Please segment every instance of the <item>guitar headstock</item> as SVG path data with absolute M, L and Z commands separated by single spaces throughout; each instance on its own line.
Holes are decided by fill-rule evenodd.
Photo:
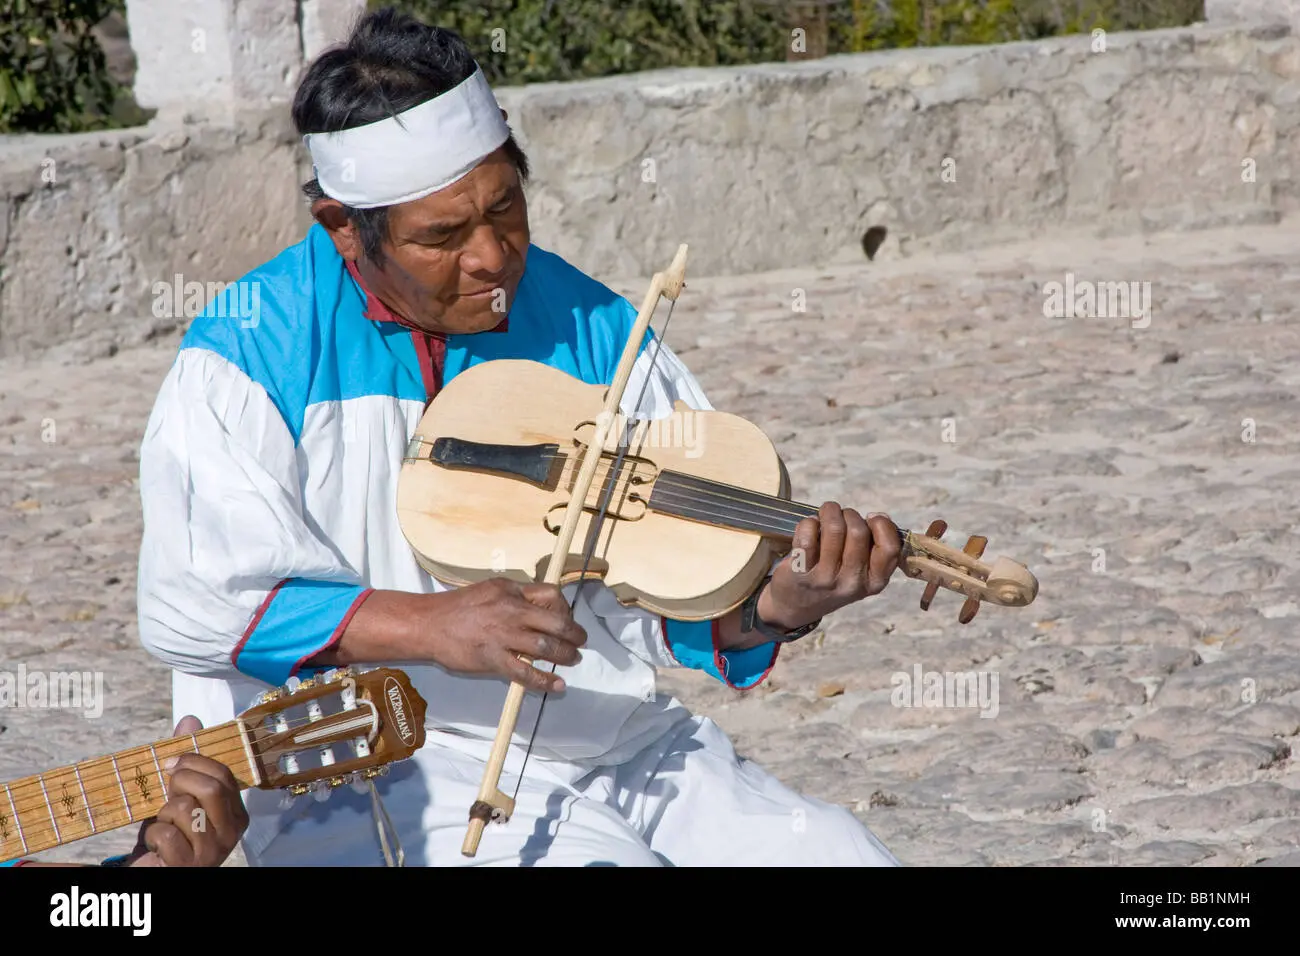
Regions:
M 237 717 L 246 734 L 248 751 L 258 777 L 255 786 L 264 790 L 286 789 L 293 797 L 314 791 L 316 798 L 324 800 L 332 789 L 350 782 L 360 791 L 371 778 L 388 773 L 388 764 L 406 759 L 423 746 L 426 702 L 412 687 L 408 676 L 398 669 L 382 668 L 361 672 L 350 668 L 330 671 L 315 679 L 291 683 L 262 695 L 260 702 Z
M 984 536 L 970 536 L 960 551 L 940 541 L 948 529 L 946 522 L 937 519 L 931 523 L 924 536 L 900 529 L 904 547 L 900 564 L 906 576 L 928 582 L 919 606 L 927 611 L 940 586 L 966 596 L 958 617 L 959 623 L 966 624 L 974 618 L 982 602 L 1011 607 L 1024 607 L 1037 597 L 1038 582 L 1024 565 L 1000 556 L 990 565 L 980 561 L 988 542 Z

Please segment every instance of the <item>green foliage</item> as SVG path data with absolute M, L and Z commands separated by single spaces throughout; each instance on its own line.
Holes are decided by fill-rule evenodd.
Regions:
M 577 79 L 672 67 L 735 65 L 903 47 L 1003 43 L 1066 34 L 1183 26 L 1204 18 L 1204 0 L 618 0 L 369 0 L 370 10 L 392 5 L 430 24 L 450 28 L 464 36 L 492 84 L 514 84 Z
M 0 0 L 0 133 L 71 133 L 106 127 L 120 92 L 108 71 L 103 50 L 90 30 L 112 12 L 124 12 L 124 0 Z
M 440 0 L 370 1 L 371 10 L 392 5 L 428 23 L 457 31 L 470 45 L 491 83 L 522 83 L 569 80 L 667 67 L 732 65 L 782 57 L 784 34 L 774 28 L 773 7 L 764 0 L 640 0 L 616 4 L 606 0 L 480 0 L 476 2 L 444 2 Z

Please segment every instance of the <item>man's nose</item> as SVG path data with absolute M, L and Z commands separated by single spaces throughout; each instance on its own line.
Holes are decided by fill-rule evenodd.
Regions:
M 466 272 L 487 272 L 495 275 L 503 271 L 508 263 L 508 254 L 505 244 L 494 228 L 489 224 L 483 224 L 472 233 L 462 254 L 462 263 Z

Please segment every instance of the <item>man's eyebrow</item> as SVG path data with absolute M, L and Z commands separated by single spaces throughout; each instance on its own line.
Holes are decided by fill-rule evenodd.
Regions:
M 439 220 L 428 223 L 413 230 L 410 238 L 421 238 L 433 235 L 439 235 L 452 233 L 463 227 L 469 220 L 463 218 L 456 220 Z M 500 193 L 495 196 L 489 204 L 489 208 L 493 207 L 505 200 L 514 196 L 516 188 L 513 184 L 502 189 Z
M 413 239 L 432 235 L 438 235 L 452 233 L 465 225 L 468 220 L 463 219 L 459 220 L 443 220 L 431 222 L 415 229 L 410 234 Z

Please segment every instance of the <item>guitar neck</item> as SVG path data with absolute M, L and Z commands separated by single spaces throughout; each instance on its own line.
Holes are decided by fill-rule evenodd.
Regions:
M 134 824 L 155 816 L 168 800 L 168 773 L 163 765 L 171 757 L 192 752 L 219 762 L 230 770 L 243 789 L 253 786 L 252 754 L 239 721 L 233 721 L 145 746 L 124 750 L 0 785 L 0 862 L 5 862 Z

